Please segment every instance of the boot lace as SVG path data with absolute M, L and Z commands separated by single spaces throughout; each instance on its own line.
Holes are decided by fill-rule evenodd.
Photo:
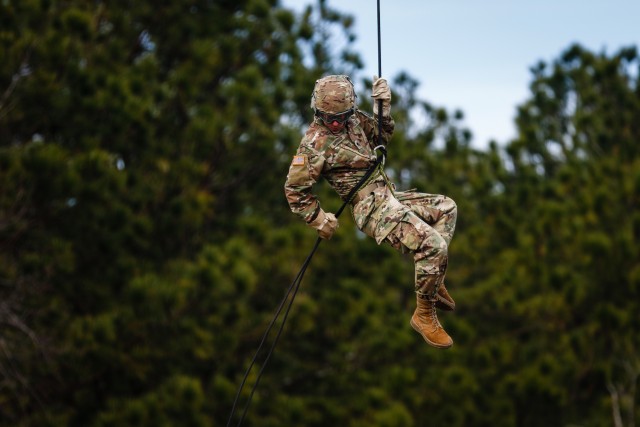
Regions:
M 436 310 L 435 306 L 436 302 L 434 299 L 433 301 L 429 301 L 430 309 L 431 307 L 429 315 L 431 316 L 433 322 L 438 328 L 442 328 L 442 326 L 439 321 Z

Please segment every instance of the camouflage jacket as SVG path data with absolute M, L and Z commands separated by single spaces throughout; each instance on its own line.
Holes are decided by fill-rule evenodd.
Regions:
M 344 130 L 337 134 L 331 133 L 318 118 L 309 126 L 291 163 L 284 188 L 287 200 L 292 211 L 308 223 L 316 217 L 321 207 L 317 198 L 312 192 L 312 186 L 323 176 L 344 201 L 352 189 L 377 159 L 373 148 L 379 144 L 377 120 L 359 110 L 349 120 Z M 365 209 L 360 208 L 356 223 L 362 231 L 366 219 L 378 206 L 370 201 Z M 389 141 L 396 123 L 391 118 L 382 120 L 383 141 Z M 379 230 L 382 234 L 373 230 L 363 230 L 380 242 L 389 230 Z M 372 178 L 382 180 L 381 176 Z

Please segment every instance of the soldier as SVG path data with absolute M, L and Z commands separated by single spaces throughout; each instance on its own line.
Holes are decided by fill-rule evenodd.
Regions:
M 320 238 L 329 239 L 338 227 L 338 221 L 334 214 L 325 212 L 312 192 L 312 186 L 323 176 L 344 201 L 376 160 L 375 147 L 390 140 L 395 124 L 390 114 L 391 92 L 385 79 L 374 77 L 372 96 L 374 104 L 374 118 L 357 109 L 354 86 L 347 75 L 330 75 L 317 80 L 311 98 L 311 107 L 314 111 L 314 119 L 307 130 L 291 163 L 285 185 L 285 194 L 291 210 L 318 231 Z M 404 253 L 413 253 L 415 265 L 415 291 L 417 295 L 417 307 L 409 323 L 432 346 L 445 349 L 452 346 L 453 341 L 441 326 L 436 314 L 436 309 L 453 310 L 455 306 L 443 283 L 447 267 L 448 247 L 455 229 L 457 209 L 453 200 L 445 196 L 420 193 L 413 191 L 397 191 L 380 166 L 350 201 L 354 221 L 358 228 L 380 244 L 384 242 Z M 377 120 L 381 120 L 382 138 L 379 137 Z M 382 100 L 382 113 L 378 112 L 378 101 Z

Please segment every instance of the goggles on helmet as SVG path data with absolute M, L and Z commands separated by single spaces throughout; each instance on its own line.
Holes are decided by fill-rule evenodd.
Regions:
M 336 122 L 339 124 L 345 124 L 354 113 L 354 109 L 352 107 L 351 109 L 338 113 L 332 114 L 323 112 L 319 110 L 315 110 L 315 116 L 321 119 L 324 123 L 329 124 Z

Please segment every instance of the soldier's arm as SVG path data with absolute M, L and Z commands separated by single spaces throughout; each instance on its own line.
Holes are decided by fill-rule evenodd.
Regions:
M 317 198 L 312 192 L 312 188 L 319 178 L 321 174 L 325 160 L 323 156 L 312 148 L 301 146 L 292 160 L 284 187 L 286 198 L 292 212 L 302 218 L 305 222 L 310 223 L 317 217 L 321 210 L 319 202 Z

